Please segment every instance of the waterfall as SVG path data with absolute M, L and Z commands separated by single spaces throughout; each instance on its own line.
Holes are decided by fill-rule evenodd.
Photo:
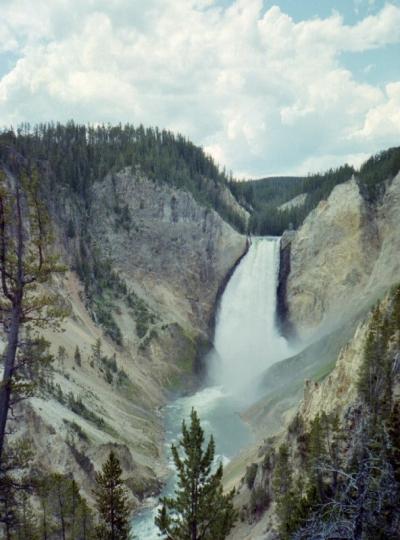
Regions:
M 279 238 L 254 238 L 247 254 L 238 266 L 228 283 L 221 300 L 217 315 L 214 345 L 216 352 L 209 356 L 209 385 L 191 396 L 179 398 L 165 408 L 167 450 L 169 454 L 170 443 L 178 441 L 182 419 L 188 419 L 192 406 L 197 410 L 206 435 L 214 434 L 218 458 L 226 463 L 252 441 L 252 435 L 238 413 L 245 405 L 256 399 L 257 377 L 272 364 L 288 355 L 287 344 L 276 330 L 275 321 L 277 280 L 279 261 Z M 133 518 L 133 533 L 140 540 L 158 540 L 158 532 L 153 522 L 157 511 L 154 504 Z M 172 495 L 174 489 L 175 479 L 173 474 L 162 492 L 164 496 Z
M 217 354 L 210 361 L 210 378 L 213 384 L 218 384 L 231 393 L 241 393 L 253 385 L 259 375 L 272 364 L 288 356 L 287 342 L 279 334 L 275 326 L 277 278 L 279 267 L 279 238 L 269 237 L 265 238 L 254 238 L 248 253 L 242 260 L 229 282 L 223 295 L 217 316 L 217 320 L 214 344 Z

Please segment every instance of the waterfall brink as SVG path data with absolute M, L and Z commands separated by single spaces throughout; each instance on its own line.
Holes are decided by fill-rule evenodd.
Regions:
M 257 377 L 272 364 L 288 356 L 288 347 L 285 339 L 280 336 L 275 325 L 277 280 L 279 267 L 279 237 L 254 238 L 248 253 L 241 262 L 231 278 L 223 295 L 218 313 L 214 343 L 217 354 L 210 358 L 210 383 L 222 386 L 228 393 L 237 394 L 253 387 Z

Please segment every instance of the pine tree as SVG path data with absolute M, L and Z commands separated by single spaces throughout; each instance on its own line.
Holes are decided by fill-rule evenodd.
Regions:
M 102 356 L 102 347 L 101 340 L 99 337 L 94 344 L 92 346 L 92 353 L 90 359 L 92 368 L 95 364 L 98 365 L 100 364 Z
M 31 499 L 26 491 L 22 491 L 19 497 L 19 509 L 18 515 L 19 519 L 18 522 L 16 538 L 19 540 L 39 540 L 37 523 L 36 514 L 32 505 Z
M 74 357 L 75 363 L 79 366 L 81 366 L 81 355 L 80 350 L 78 346 L 76 346 L 75 353 L 74 352 Z
M 184 540 L 222 540 L 226 538 L 233 526 L 237 518 L 237 512 L 233 506 L 234 490 L 227 494 L 223 493 L 222 482 L 223 468 L 221 463 L 214 472 L 215 443 L 212 436 L 203 450 L 204 436 L 197 413 L 192 408 L 190 428 L 183 421 L 182 428 L 182 437 L 179 443 L 179 447 L 183 452 L 183 456 L 174 444 L 171 448 L 173 457 L 178 476 L 178 480 L 174 498 L 166 497 L 161 500 L 162 506 L 155 521 L 165 539 Z
M 103 466 L 101 472 L 96 474 L 96 488 L 94 491 L 96 501 L 96 505 L 99 515 L 99 524 L 97 528 L 97 534 L 99 539 L 104 540 L 127 540 L 129 536 L 129 507 L 126 489 L 121 478 L 122 472 L 119 460 L 112 450 L 107 460 Z
M 292 504 L 293 500 L 292 493 L 292 470 L 289 461 L 289 450 L 287 444 L 282 444 L 279 448 L 273 481 L 273 486 L 276 503 L 276 510 L 280 524 L 279 531 L 283 539 L 288 538 L 288 534 L 290 530 L 289 522 L 292 509 Z
M 62 539 L 68 540 L 72 539 L 87 540 L 94 540 L 93 528 L 93 516 L 84 497 L 80 494 L 80 490 L 78 485 L 72 476 L 55 473 L 44 476 L 41 475 L 35 479 L 35 491 L 34 493 L 36 501 L 35 510 L 40 540 L 49 540 L 56 537 Z
M 59 346 L 58 348 L 57 359 L 60 366 L 63 370 L 65 368 L 65 364 L 68 359 L 68 357 L 66 349 L 64 346 Z
M 17 533 L 21 528 L 21 524 L 26 523 L 29 514 L 26 495 L 32 491 L 32 483 L 28 474 L 28 470 L 32 462 L 33 454 L 31 443 L 28 439 L 18 438 L 7 446 L 3 455 L 2 467 L 0 477 L 0 538 L 13 539 Z M 23 516 L 25 508 L 25 518 Z
M 391 413 L 388 424 L 388 432 L 390 439 L 391 444 L 390 453 L 390 459 L 392 463 L 394 469 L 396 480 L 400 485 L 400 402 L 396 402 Z
M 326 433 L 326 416 L 323 412 L 322 415 L 317 415 L 311 424 L 311 428 L 309 440 L 309 477 L 310 483 L 315 489 L 319 501 L 323 500 L 324 493 L 323 480 L 323 476 L 321 466 L 326 457 L 325 439 Z
M 394 290 L 393 297 L 392 311 L 391 318 L 391 322 L 394 329 L 397 334 L 397 346 L 400 346 L 400 285 Z
M 380 333 L 381 321 L 381 314 L 378 306 L 373 311 L 370 323 L 369 331 L 365 345 L 363 362 L 359 372 L 357 387 L 359 393 L 364 402 L 369 408 L 373 416 L 376 418 L 378 411 L 378 405 L 380 381 L 379 382 L 380 366 L 382 359 L 382 341 Z
M 60 307 L 59 297 L 42 291 L 39 286 L 48 283 L 54 274 L 63 272 L 65 268 L 59 264 L 58 257 L 50 252 L 53 241 L 49 216 L 40 198 L 39 189 L 39 177 L 36 170 L 27 170 L 22 157 L 15 152 L 10 152 L 10 167 L 12 176 L 0 171 L 0 278 L 1 284 L 0 307 L 0 322 L 3 326 L 6 336 L 6 349 L 4 355 L 4 366 L 0 388 L 0 467 L 6 439 L 6 427 L 9 411 L 12 404 L 13 383 L 18 369 L 18 353 L 21 345 L 22 329 L 32 325 L 35 330 L 50 325 L 57 327 L 67 311 Z

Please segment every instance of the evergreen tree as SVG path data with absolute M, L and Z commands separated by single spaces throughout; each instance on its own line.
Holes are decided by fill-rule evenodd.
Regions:
M 84 497 L 80 493 L 79 487 L 73 477 L 57 473 L 53 473 L 45 476 L 41 475 L 35 479 L 35 490 L 34 495 L 36 499 L 35 511 L 38 531 L 40 539 L 49 540 L 56 538 L 68 540 L 92 540 L 95 538 L 93 532 L 93 516 Z
M 60 308 L 58 297 L 41 291 L 39 285 L 48 283 L 53 275 L 66 270 L 59 263 L 58 257 L 49 252 L 53 241 L 49 216 L 40 198 L 39 189 L 39 176 L 36 170 L 30 170 L 25 166 L 24 159 L 14 151 L 9 155 L 12 178 L 0 170 L 0 274 L 1 284 L 0 307 L 0 320 L 6 335 L 6 348 L 3 356 L 4 365 L 0 390 L 0 468 L 6 439 L 6 427 L 9 411 L 12 404 L 13 385 L 18 368 L 18 356 L 21 345 L 23 327 L 32 326 L 36 329 L 49 325 L 57 325 L 66 313 L 65 309 Z
M 276 510 L 280 523 L 280 533 L 283 539 L 288 538 L 288 534 L 290 530 L 290 516 L 292 509 L 293 496 L 292 493 L 292 470 L 289 461 L 289 450 L 287 444 L 282 444 L 279 448 L 273 481 L 273 485 L 276 503 Z
M 391 321 L 394 333 L 396 333 L 397 337 L 396 342 L 398 347 L 400 347 L 400 286 L 397 286 L 394 291 L 393 296 L 393 300 L 391 317 Z
M 309 479 L 312 490 L 314 493 L 314 489 L 319 502 L 323 500 L 324 489 L 322 469 L 321 466 L 325 460 L 326 456 L 325 440 L 326 418 L 323 412 L 323 415 L 317 415 L 311 424 L 311 429 L 309 439 L 309 454 L 308 458 L 309 466 Z
M 97 530 L 97 535 L 100 540 L 127 540 L 129 536 L 129 507 L 126 489 L 121 478 L 122 472 L 119 460 L 112 450 L 107 460 L 103 466 L 102 472 L 96 474 L 96 488 L 94 491 L 96 502 L 96 507 L 98 511 L 100 520 Z
M 91 366 L 94 367 L 94 365 L 100 365 L 102 356 L 102 348 L 101 339 L 97 338 L 96 342 L 92 345 L 92 353 L 90 358 Z
M 61 345 L 61 346 L 58 347 L 57 359 L 59 364 L 62 369 L 63 370 L 64 370 L 66 361 L 68 360 L 68 357 L 67 352 L 65 347 Z
M 397 482 L 400 484 L 400 402 L 397 402 L 393 408 L 388 423 L 388 432 L 390 439 L 390 458 L 395 474 Z
M 223 493 L 222 482 L 223 468 L 221 463 L 213 473 L 215 450 L 215 444 L 212 436 L 209 441 L 207 447 L 203 450 L 204 436 L 197 413 L 192 408 L 190 428 L 183 421 L 182 428 L 182 437 L 179 443 L 179 448 L 184 452 L 182 456 L 174 444 L 171 448 L 173 457 L 178 476 L 178 480 L 174 498 L 166 497 L 161 500 L 162 506 L 155 521 L 165 539 L 182 540 L 222 540 L 226 538 L 233 526 L 237 518 L 237 512 L 233 506 L 234 489 L 227 494 Z
M 80 350 L 78 346 L 76 346 L 75 353 L 74 352 L 74 357 L 75 363 L 79 366 L 81 366 L 81 355 Z
M 16 534 L 15 538 L 19 540 L 39 540 L 38 529 L 36 519 L 36 514 L 33 508 L 32 504 L 31 499 L 26 491 L 22 491 L 19 495 L 19 501 L 18 524 L 16 528 Z
M 27 495 L 32 492 L 32 482 L 28 474 L 28 470 L 33 458 L 33 453 L 30 440 L 19 438 L 7 445 L 4 452 L 0 477 L 0 538 L 12 539 L 17 532 L 21 530 L 21 526 L 31 518 Z

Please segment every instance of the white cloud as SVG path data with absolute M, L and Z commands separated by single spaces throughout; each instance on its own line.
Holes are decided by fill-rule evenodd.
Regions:
M 384 145 L 394 140 L 400 141 L 400 82 L 388 84 L 386 87 L 386 99 L 381 103 L 367 112 L 364 123 L 361 129 L 350 135 L 350 139 L 370 140 L 379 141 Z
M 398 85 L 395 81 L 384 89 L 357 81 L 341 64 L 340 55 L 345 51 L 360 52 L 400 42 L 400 8 L 389 4 L 375 15 L 367 17 L 353 26 L 346 26 L 337 12 L 327 18 L 295 22 L 276 5 L 264 11 L 262 0 L 237 0 L 226 10 L 210 0 L 95 0 L 84 2 L 76 0 L 35 0 L 3 0 L 0 34 L 9 49 L 18 51 L 20 58 L 14 68 L 0 80 L 0 114 L 4 124 L 26 121 L 64 120 L 141 122 L 181 131 L 205 147 L 216 159 L 235 171 L 251 171 L 257 175 L 273 172 L 302 171 L 306 166 L 339 164 L 349 156 L 359 156 L 379 149 L 378 144 L 395 144 L 400 129 Z

